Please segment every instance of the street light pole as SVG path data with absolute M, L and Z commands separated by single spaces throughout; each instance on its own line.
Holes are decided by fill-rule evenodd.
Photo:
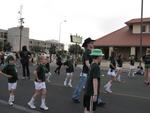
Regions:
M 141 0 L 141 24 L 140 28 L 141 26 L 140 33 L 140 60 L 142 57 L 142 44 L 143 32 L 143 28 L 142 30 L 143 24 L 143 0 Z
M 21 4 L 20 9 L 20 11 L 18 12 L 20 16 L 19 20 L 20 26 L 19 25 L 20 33 L 20 40 L 19 47 L 19 51 L 21 51 L 21 47 L 22 43 L 21 45 L 22 41 L 22 32 L 24 25 L 23 27 L 24 19 L 23 17 L 22 19 L 22 10 L 23 6 Z
M 61 30 L 62 24 L 63 22 L 67 22 L 68 21 L 64 20 L 60 22 L 59 27 L 59 51 L 61 48 L 61 43 L 60 45 L 61 41 L 60 43 L 61 35 Z
M 20 18 L 20 28 L 19 26 L 20 32 L 20 43 L 19 50 L 21 51 L 22 38 L 22 36 L 23 24 L 24 23 L 23 20 L 25 18 Z

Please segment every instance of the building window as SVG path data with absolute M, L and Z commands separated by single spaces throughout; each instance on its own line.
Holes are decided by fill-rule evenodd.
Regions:
M 4 33 L 4 38 L 7 38 L 7 33 Z
M 130 25 L 129 28 L 130 31 L 133 31 L 133 25 Z
M 4 38 L 3 33 L 4 32 L 0 32 L 0 37 L 3 38 Z
M 143 25 L 142 28 L 142 32 L 146 32 L 146 25 Z

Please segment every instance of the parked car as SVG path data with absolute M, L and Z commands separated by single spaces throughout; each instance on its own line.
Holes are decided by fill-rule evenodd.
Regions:
M 4 55 L 4 59 L 5 59 L 10 55 L 14 56 L 15 59 L 15 53 L 11 52 L 5 52 Z

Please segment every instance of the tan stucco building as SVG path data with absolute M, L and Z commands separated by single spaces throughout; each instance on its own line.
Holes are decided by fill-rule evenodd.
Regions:
M 4 43 L 7 39 L 7 30 L 1 29 L 0 30 L 0 42 L 1 46 L 0 44 L 2 50 L 3 47 L 4 49 Z
M 57 42 L 59 41 L 53 40 L 49 40 L 43 41 L 41 40 L 29 39 L 29 28 L 23 27 L 22 31 L 21 40 L 21 49 L 22 47 L 22 46 L 26 45 L 29 50 L 33 50 L 33 48 L 36 49 L 34 48 L 38 48 L 43 51 L 47 50 L 53 46 L 55 46 L 57 51 L 59 49 L 63 50 L 64 48 L 64 44 L 62 43 Z M 3 48 L 4 46 L 4 41 L 5 41 L 9 42 L 12 48 L 12 51 L 20 51 L 20 31 L 19 27 L 14 27 L 10 28 L 7 30 L 0 29 L 0 41 L 2 45 Z
M 8 31 L 8 37 L 7 41 L 10 42 L 10 43 L 12 47 L 12 51 L 19 51 L 20 49 L 20 31 L 19 27 L 12 27 L 14 28 L 9 28 Z M 21 43 L 21 49 L 22 47 L 22 46 L 26 45 L 28 49 L 29 47 L 29 28 L 24 27 L 22 30 Z

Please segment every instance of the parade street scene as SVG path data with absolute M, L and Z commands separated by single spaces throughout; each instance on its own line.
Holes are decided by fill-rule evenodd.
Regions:
M 33 94 L 34 84 L 34 77 L 32 73 L 31 74 L 31 78 L 30 80 L 26 79 L 23 80 L 21 74 L 21 67 L 17 67 L 18 71 L 18 78 L 19 78 L 17 91 L 16 92 L 15 102 L 13 106 L 8 106 L 8 101 L 9 93 L 7 90 L 7 81 L 6 77 L 1 77 L 0 81 L 1 85 L 0 86 L 1 90 L 0 97 L 1 97 L 0 101 L 0 105 L 1 113 L 7 113 L 11 110 L 12 113 L 79 113 L 83 111 L 82 102 L 80 103 L 75 103 L 72 101 L 72 97 L 73 91 L 79 81 L 79 75 L 81 71 L 81 65 L 77 65 L 73 78 L 72 85 L 72 87 L 66 86 L 64 86 L 65 72 L 65 67 L 62 67 L 60 71 L 60 75 L 54 73 L 56 66 L 54 62 L 50 64 L 50 68 L 52 76 L 50 78 L 50 82 L 46 82 L 47 88 L 47 97 L 46 102 L 49 109 L 48 111 L 44 111 L 39 108 L 38 107 L 40 104 L 40 99 L 38 99 L 36 103 L 37 107 L 37 109 L 31 110 L 27 104 L 27 103 L 30 99 L 31 95 Z M 101 97 L 106 104 L 106 105 L 98 107 L 96 113 L 100 113 L 98 112 L 105 113 L 149 113 L 150 109 L 149 107 L 150 101 L 149 92 L 150 94 L 149 86 L 148 86 L 143 83 L 144 77 L 140 75 L 135 75 L 137 76 L 131 77 L 127 76 L 128 72 L 128 67 L 125 67 L 123 73 L 122 78 L 122 82 L 115 82 L 113 88 L 113 92 L 110 94 L 105 92 L 103 86 L 106 82 L 108 80 L 107 75 L 107 67 L 106 67 L 108 62 L 102 62 L 104 63 L 104 67 L 102 67 L 101 82 L 102 87 L 101 88 L 101 94 L 100 92 Z M 30 71 L 32 71 L 35 67 L 36 66 L 30 65 Z
M 146 0 L 102 0 L 45 0 L 5 0 L 0 2 L 0 12 L 1 16 L 0 23 L 0 113 L 84 113 L 150 113 L 150 29 L 150 11 L 149 7 L 150 1 Z

